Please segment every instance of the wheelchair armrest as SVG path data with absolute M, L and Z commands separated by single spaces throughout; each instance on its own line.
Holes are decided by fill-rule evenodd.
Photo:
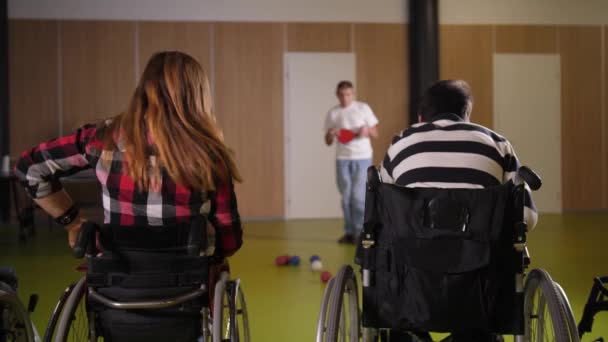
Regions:
M 206 287 L 203 283 L 200 288 L 191 292 L 175 297 L 169 298 L 164 300 L 152 301 L 126 302 L 118 302 L 111 300 L 95 291 L 94 289 L 89 287 L 88 292 L 89 298 L 108 307 L 116 309 L 128 310 L 141 309 L 158 309 L 172 307 L 194 299 L 203 295 L 206 293 Z

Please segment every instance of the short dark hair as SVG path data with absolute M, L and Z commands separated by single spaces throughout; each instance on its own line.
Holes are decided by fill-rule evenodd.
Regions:
M 470 87 L 464 80 L 442 80 L 437 82 L 427 89 L 420 103 L 418 114 L 422 117 L 422 121 L 427 122 L 432 121 L 433 117 L 439 114 L 448 113 L 455 114 L 464 119 L 469 115 L 472 109 L 473 102 L 473 98 Z
M 352 82 L 347 80 L 343 80 L 339 82 L 336 87 L 336 92 L 339 92 L 344 89 L 353 89 L 354 87 Z

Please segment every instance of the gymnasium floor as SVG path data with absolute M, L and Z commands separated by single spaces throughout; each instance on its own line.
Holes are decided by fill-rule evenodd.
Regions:
M 231 259 L 232 273 L 242 279 L 249 309 L 253 341 L 267 342 L 272 341 L 313 341 L 320 300 L 324 286 L 319 280 L 319 274 L 308 270 L 308 257 L 312 254 L 320 255 L 326 268 L 333 273 L 344 263 L 349 263 L 353 260 L 354 247 L 337 245 L 334 240 L 339 236 L 341 222 L 337 220 L 304 220 L 284 222 L 245 222 L 245 243 L 241 251 Z M 538 226 L 528 238 L 534 267 L 544 267 L 564 288 L 571 300 L 577 321 L 579 320 L 594 276 L 608 274 L 608 213 L 590 214 L 543 215 Z M 9 265 L 17 270 L 20 280 L 20 295 L 24 300 L 32 292 L 40 294 L 40 302 L 32 318 L 39 330 L 43 330 L 55 300 L 66 284 L 77 279 L 80 275 L 72 269 L 80 262 L 70 256 L 64 232 L 58 228 L 51 230 L 43 225 L 34 239 L 24 244 L 18 244 L 16 230 L 8 226 L 0 226 L 0 265 Z M 600 336 L 608 337 L 608 313 L 597 315 L 593 333 L 585 336 L 584 342 Z M 274 267 L 274 257 L 280 254 L 300 255 L 304 262 L 300 267 Z

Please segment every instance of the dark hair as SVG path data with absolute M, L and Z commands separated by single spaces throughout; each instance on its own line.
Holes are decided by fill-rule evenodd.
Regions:
M 344 89 L 350 89 L 354 88 L 352 82 L 347 80 L 343 80 L 338 83 L 336 88 L 336 92 L 339 92 Z
M 472 109 L 473 101 L 473 97 L 469 86 L 464 80 L 442 80 L 437 82 L 427 89 L 421 100 L 418 113 L 424 122 L 432 121 L 433 117 L 439 114 L 448 113 L 455 114 L 464 119 L 469 115 Z

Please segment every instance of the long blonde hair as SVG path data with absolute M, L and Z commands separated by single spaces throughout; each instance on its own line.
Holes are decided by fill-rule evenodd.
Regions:
M 158 53 L 152 56 L 147 65 L 131 100 L 127 111 L 121 114 L 113 120 L 105 137 L 105 147 L 116 148 L 116 141 L 120 140 L 126 151 L 125 165 L 127 173 L 132 177 L 140 189 L 146 189 L 160 174 L 160 167 L 164 168 L 171 179 L 176 183 L 198 191 L 214 190 L 217 181 L 228 182 L 231 178 L 237 181 L 241 181 L 231 150 L 224 144 L 223 137 L 212 113 L 212 103 L 208 78 L 203 68 L 195 59 L 184 53 L 172 51 Z M 156 158 L 156 163 L 149 163 L 152 156 Z

